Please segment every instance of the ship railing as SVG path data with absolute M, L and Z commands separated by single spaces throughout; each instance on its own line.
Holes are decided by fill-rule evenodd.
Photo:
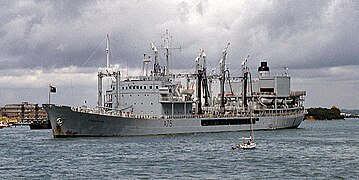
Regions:
M 131 118 L 144 119 L 183 119 L 202 118 L 224 118 L 243 117 L 249 117 L 249 115 L 244 113 L 240 113 L 236 114 L 213 114 L 193 115 L 155 115 L 157 116 L 151 115 L 130 115 Z M 253 117 L 276 116 L 281 116 L 296 115 L 302 112 L 300 111 L 295 111 L 281 112 L 277 111 L 279 112 L 262 112 L 253 114 Z
M 181 119 L 198 118 L 220 118 L 243 117 L 248 117 L 249 115 L 247 111 L 231 111 L 231 113 L 220 114 L 218 111 L 213 111 L 207 112 L 204 114 L 198 115 L 194 114 L 180 115 L 163 115 L 141 114 L 131 114 L 127 112 L 109 111 L 105 111 L 101 109 L 94 109 L 79 107 L 80 108 L 73 107 L 72 110 L 73 111 L 84 113 L 97 114 L 111 116 L 122 117 L 126 117 L 142 119 L 178 119 L 183 118 Z M 306 110 L 302 107 L 295 107 L 297 108 L 281 109 L 265 109 L 255 110 L 252 117 L 274 116 L 286 116 L 291 115 L 304 114 Z
M 273 92 L 272 92 L 253 92 L 253 95 L 266 95 L 273 96 L 277 94 Z
M 140 114 L 132 114 L 127 117 L 142 119 L 181 119 L 202 118 L 222 118 L 243 117 L 249 117 L 249 116 L 248 112 L 244 112 L 228 113 L 223 114 L 215 113 L 207 113 L 200 115 L 191 114 L 189 115 L 160 115 Z M 292 115 L 303 114 L 304 112 L 304 108 L 293 108 L 284 110 L 280 109 L 269 109 L 265 110 L 257 111 L 254 112 L 253 117 L 275 116 L 287 116 Z
M 88 113 L 92 113 L 97 114 L 98 113 L 97 110 L 85 107 L 72 107 L 71 110 L 77 112 Z
M 122 116 L 122 115 L 123 114 L 118 111 L 107 111 L 103 109 L 95 109 L 84 107 L 72 107 L 71 110 L 75 112 L 85 113 L 94 114 L 102 115 L 113 116 Z M 125 115 L 127 116 L 123 116 L 124 117 L 129 117 L 129 114 Z
M 188 99 L 188 98 L 180 96 L 175 96 L 173 97 L 162 97 L 160 98 L 160 102 L 180 102 L 193 103 L 193 101 L 189 100 Z
M 255 114 L 254 112 L 254 116 L 262 117 L 265 116 L 286 116 L 291 115 L 304 114 L 304 108 L 300 107 L 300 108 L 283 109 L 268 109 L 256 112 Z

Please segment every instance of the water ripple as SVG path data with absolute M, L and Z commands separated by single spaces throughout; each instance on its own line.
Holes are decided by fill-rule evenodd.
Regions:
M 31 131 L 27 129 L 12 129 L 8 128 L 0 130 L 1 143 L 0 172 L 2 179 L 258 179 L 359 179 L 359 173 L 357 167 L 359 163 L 359 135 L 357 131 L 359 119 L 353 119 L 344 121 L 331 121 L 305 122 L 297 129 L 270 131 L 255 131 L 255 137 L 258 143 L 257 149 L 248 151 L 242 150 L 231 150 L 231 147 L 241 142 L 242 132 L 190 134 L 186 135 L 151 136 L 106 138 L 82 138 L 52 139 L 50 130 L 38 131 Z

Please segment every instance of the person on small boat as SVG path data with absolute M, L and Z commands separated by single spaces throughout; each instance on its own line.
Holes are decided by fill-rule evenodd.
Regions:
M 250 141 L 248 139 L 247 144 L 248 145 L 250 145 Z

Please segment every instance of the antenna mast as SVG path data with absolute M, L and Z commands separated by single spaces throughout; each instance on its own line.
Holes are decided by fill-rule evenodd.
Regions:
M 164 70 L 164 74 L 166 77 L 169 73 L 169 50 L 172 49 L 181 49 L 181 47 L 177 48 L 171 48 L 171 44 L 170 41 L 172 38 L 172 37 L 169 33 L 167 29 L 166 30 L 166 34 L 165 34 L 161 37 L 164 38 L 164 46 L 163 44 L 162 49 L 165 49 L 166 65 Z
M 109 69 L 110 68 L 110 64 L 109 59 L 110 59 L 109 54 L 109 36 L 107 33 L 106 38 L 106 54 L 107 66 L 105 66 Z

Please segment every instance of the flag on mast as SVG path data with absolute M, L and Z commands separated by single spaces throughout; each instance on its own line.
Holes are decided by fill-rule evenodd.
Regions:
M 56 93 L 56 87 L 51 85 L 50 86 L 50 92 L 52 93 Z

